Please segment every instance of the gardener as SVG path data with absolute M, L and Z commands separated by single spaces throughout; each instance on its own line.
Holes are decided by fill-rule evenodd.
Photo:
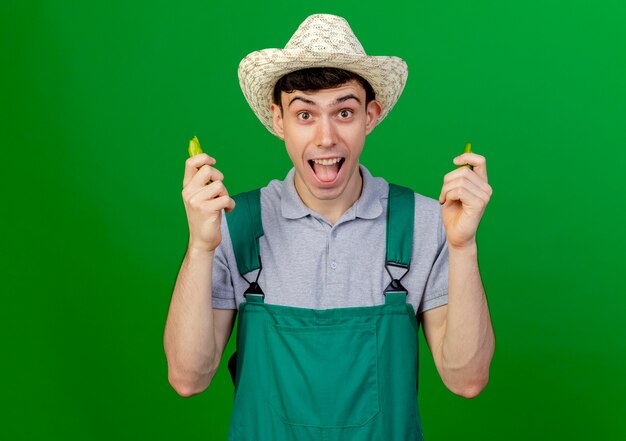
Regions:
M 256 51 L 243 59 L 238 70 L 241 87 L 253 111 L 270 132 L 282 139 L 294 166 L 283 181 L 274 180 L 264 188 L 231 198 L 212 157 L 204 153 L 187 159 L 183 183 L 183 195 L 190 231 L 189 244 L 173 293 L 164 336 L 171 385 L 184 397 L 206 390 L 219 365 L 238 310 L 237 354 L 229 364 L 235 385 L 235 398 L 229 433 L 230 440 L 418 440 L 423 438 L 417 403 L 417 331 L 420 323 L 444 384 L 455 393 L 471 399 L 485 387 L 494 347 L 493 330 L 477 263 L 476 231 L 491 194 L 484 157 L 469 152 L 454 158 L 454 164 L 474 166 L 457 168 L 445 176 L 439 202 L 372 176 L 359 161 L 366 137 L 393 107 L 407 82 L 406 62 L 396 57 L 368 57 L 345 20 L 328 14 L 307 17 L 284 48 Z

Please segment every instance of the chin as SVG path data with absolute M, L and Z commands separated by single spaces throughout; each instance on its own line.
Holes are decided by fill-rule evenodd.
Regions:
M 328 201 L 336 199 L 340 197 L 343 193 L 345 189 L 345 186 L 338 187 L 331 188 L 326 188 L 322 189 L 318 188 L 310 188 L 309 186 L 309 191 L 316 199 L 321 200 Z

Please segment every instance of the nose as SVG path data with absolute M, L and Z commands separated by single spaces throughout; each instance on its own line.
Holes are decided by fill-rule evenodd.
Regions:
M 337 133 L 334 125 L 332 120 L 327 116 L 319 119 L 318 122 L 316 134 L 316 142 L 317 146 L 326 148 L 335 146 Z

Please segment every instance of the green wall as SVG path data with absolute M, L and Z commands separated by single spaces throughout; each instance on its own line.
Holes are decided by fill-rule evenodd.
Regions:
M 410 75 L 405 92 L 388 119 L 368 138 L 362 161 L 372 172 L 431 197 L 438 197 L 443 177 L 467 140 L 488 159 L 489 177 L 494 193 L 479 230 L 480 265 L 498 339 L 488 387 L 475 400 L 464 400 L 447 391 L 436 374 L 428 349 L 422 344 L 420 402 L 427 440 L 625 439 L 626 337 L 623 324 L 626 299 L 624 161 L 626 102 L 626 4 L 622 1 L 405 1 L 290 2 L 30 1 L 5 0 L 0 7 L 2 187 L 2 299 L 0 333 L 2 340 L 2 439 L 15 440 L 225 439 L 233 394 L 225 366 L 205 393 L 189 399 L 179 398 L 168 384 L 161 336 L 173 285 L 186 246 L 187 226 L 180 192 L 188 138 L 197 134 L 206 150 L 216 157 L 232 194 L 285 176 L 290 164 L 279 140 L 267 133 L 248 108 L 237 83 L 238 60 L 255 49 L 283 46 L 301 21 L 310 13 L 328 12 L 346 16 L 370 55 L 398 55 L 408 61 Z

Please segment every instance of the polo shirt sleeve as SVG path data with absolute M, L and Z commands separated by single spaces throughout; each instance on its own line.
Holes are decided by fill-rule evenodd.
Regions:
M 228 230 L 225 213 L 222 212 L 221 232 L 222 236 L 222 241 L 215 251 L 213 262 L 212 281 L 212 306 L 216 309 L 236 309 L 235 292 L 232 280 L 230 263 L 234 261 L 232 246 Z
M 434 260 L 427 280 L 422 302 L 418 311 L 419 313 L 444 305 L 448 303 L 448 270 L 449 266 L 448 251 L 448 244 L 442 219 L 440 207 L 437 207 L 436 214 L 437 212 L 437 240 L 436 251 L 434 254 Z

